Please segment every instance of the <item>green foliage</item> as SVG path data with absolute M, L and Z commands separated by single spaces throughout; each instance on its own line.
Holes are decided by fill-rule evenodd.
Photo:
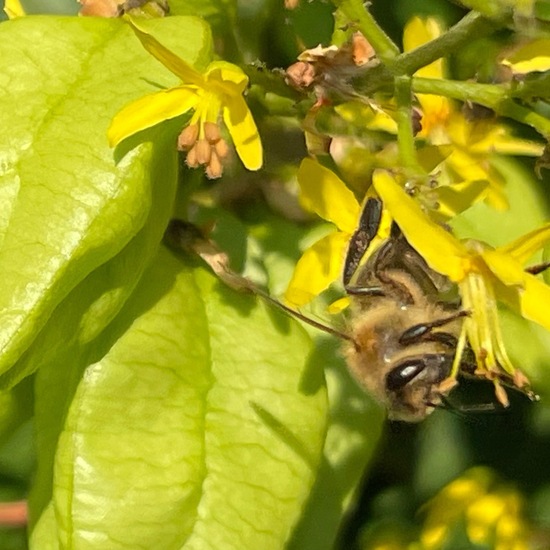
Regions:
M 337 339 L 299 323 L 253 293 L 260 286 L 282 296 L 300 255 L 334 227 L 313 222 L 297 203 L 294 191 L 298 162 L 310 152 L 315 173 L 302 195 L 302 208 L 342 215 L 344 194 L 354 207 L 339 243 L 345 245 L 375 171 L 390 169 L 417 190 L 420 204 L 449 225 L 457 239 L 476 238 L 498 248 L 548 220 L 548 192 L 530 172 L 502 154 L 543 155 L 536 167 L 544 173 L 546 158 L 540 138 L 549 134 L 545 39 L 513 55 L 502 49 L 533 24 L 544 39 L 548 33 L 544 2 L 525 2 L 520 11 L 506 0 L 464 2 L 473 12 L 441 0 L 421 3 L 375 1 L 368 11 L 360 0 L 304 1 L 293 11 L 272 0 L 171 0 L 168 17 L 138 19 L 132 2 L 125 3 L 141 39 L 123 17 L 75 17 L 78 5 L 68 0 L 49 3 L 21 0 L 28 15 L 0 22 L 0 502 L 28 500 L 28 529 L 0 529 L 0 549 L 243 549 L 328 550 L 332 548 L 375 548 L 391 539 L 399 549 L 428 550 L 415 509 L 444 487 L 470 467 L 485 461 L 512 477 L 505 458 L 518 455 L 524 442 L 513 438 L 506 449 L 507 426 L 491 424 L 493 436 L 439 410 L 420 428 L 395 427 L 384 436 L 384 410 L 348 375 Z M 232 140 L 243 150 L 254 140 L 246 132 L 258 127 L 266 166 L 252 175 L 229 154 L 221 158 L 222 182 L 207 181 L 188 157 L 184 165 L 176 146 L 183 130 L 200 121 L 197 149 L 207 125 L 225 119 L 226 129 L 208 147 Z M 341 48 L 360 29 L 377 53 L 368 70 L 339 66 L 324 52 L 316 86 L 291 89 L 278 68 L 289 66 L 304 49 L 335 41 Z M 512 362 L 523 369 L 544 399 L 550 394 L 548 370 L 549 333 L 506 309 L 499 317 Z M 116 115 L 145 96 L 186 87 L 186 114 L 172 118 L 179 104 L 155 113 L 155 120 L 167 120 L 108 147 L 107 131 Z M 534 494 L 532 519 L 548 526 L 548 481 L 527 463 L 531 456 L 546 458 L 548 420 L 541 405 L 533 419 L 517 418 L 517 426 L 529 434 L 529 457 L 516 459 L 523 487 Z M 432 14 L 458 26 L 402 53 L 403 29 L 413 16 Z M 213 257 L 197 246 L 177 246 L 162 237 L 173 216 L 195 223 L 219 248 Z M 343 290 L 334 284 L 315 304 L 305 306 L 302 314 L 346 333 L 347 317 L 329 317 L 326 306 Z M 474 125 L 462 111 L 475 102 L 512 121 L 521 139 L 495 118 Z M 341 187 L 312 209 L 320 172 L 338 179 L 326 166 L 339 173 Z M 441 57 L 454 58 L 455 80 L 423 71 Z M 464 527 L 448 522 L 449 543 L 475 548 Z M 497 82 L 496 56 L 507 62 L 513 78 Z M 228 273 L 250 284 L 246 293 L 227 286 Z M 331 276 L 340 269 L 342 252 L 330 247 Z M 171 63 L 186 62 L 178 77 L 162 64 L 167 51 Z M 422 108 L 424 129 L 414 129 L 414 113 Z M 318 272 L 300 279 L 312 291 Z M 465 388 L 466 403 L 476 403 L 475 391 Z M 382 438 L 378 463 L 370 464 Z M 361 494 L 365 471 L 371 476 Z
M 201 267 L 192 267 L 162 248 L 129 300 L 85 358 L 66 356 L 62 362 L 43 367 L 37 379 L 37 416 L 63 419 L 59 433 L 51 433 L 38 449 L 39 459 L 55 446 L 54 485 L 46 488 L 47 479 L 41 478 L 39 499 L 51 491 L 51 501 L 38 521 L 31 540 L 37 549 L 58 537 L 62 548 L 74 544 L 95 547 L 108 540 L 110 548 L 127 547 L 197 548 L 214 541 L 224 547 L 252 546 L 279 549 L 298 517 L 317 469 L 324 436 L 326 399 L 320 369 L 306 369 L 310 340 L 295 323 L 224 287 Z M 48 520 L 53 508 L 57 518 L 73 518 L 56 526 Z M 77 384 L 69 392 L 65 381 L 72 378 Z M 279 352 L 283 346 L 288 350 L 283 358 Z

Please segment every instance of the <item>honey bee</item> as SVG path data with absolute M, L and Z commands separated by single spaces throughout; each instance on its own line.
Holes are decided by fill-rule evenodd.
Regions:
M 387 408 L 389 419 L 411 422 L 421 421 L 438 407 L 448 405 L 447 396 L 458 382 L 451 377 L 453 363 L 458 360 L 458 377 L 479 379 L 475 354 L 467 344 L 459 357 L 455 356 L 464 318 L 470 314 L 462 308 L 458 295 L 453 295 L 454 286 L 447 277 L 432 270 L 421 256 L 408 242 L 397 225 L 393 222 L 389 238 L 361 265 L 361 260 L 378 231 L 382 215 L 382 202 L 371 197 L 366 203 L 359 222 L 359 227 L 350 240 L 344 266 L 343 281 L 345 289 L 352 301 L 352 312 L 349 332 L 345 335 L 344 354 L 350 371 L 364 388 Z M 519 391 L 535 402 L 539 397 L 528 388 L 528 382 L 517 370 L 518 380 L 503 371 L 491 373 L 500 384 Z M 550 261 L 524 269 L 530 274 L 537 275 L 550 268 Z M 497 385 L 496 398 L 502 406 L 508 406 L 504 390 Z M 478 411 L 496 409 L 490 405 L 471 408 Z
M 343 342 L 343 354 L 353 376 L 373 397 L 386 407 L 390 419 L 411 422 L 421 421 L 437 408 L 446 405 L 447 396 L 456 384 L 451 375 L 463 322 L 469 313 L 461 308 L 459 296 L 453 296 L 453 286 L 449 279 L 431 269 L 420 254 L 409 244 L 397 224 L 393 223 L 389 236 L 362 264 L 362 259 L 378 232 L 382 216 L 382 202 L 371 197 L 366 203 L 359 221 L 359 226 L 351 238 L 344 264 L 343 283 L 346 292 L 351 299 L 351 314 L 348 328 L 342 331 L 323 324 L 291 308 L 272 297 L 251 281 L 231 270 L 228 257 L 193 225 L 179 220 L 172 220 L 166 235 L 168 242 L 199 255 L 227 285 L 237 290 L 251 292 L 294 317 L 316 328 L 340 338 Z M 473 352 L 467 345 L 458 359 L 458 375 L 476 378 L 476 360 Z M 505 373 L 496 375 L 503 385 L 514 387 L 514 381 Z M 550 267 L 550 262 L 526 269 L 534 275 Z M 532 399 L 535 394 L 524 392 Z
M 463 319 L 467 315 L 457 299 L 445 301 L 440 298 L 451 289 L 450 280 L 433 271 L 407 241 L 397 225 L 393 223 L 389 238 L 360 266 L 360 261 L 369 245 L 377 233 L 382 215 L 382 203 L 373 197 L 367 201 L 361 217 L 358 229 L 351 238 L 344 266 L 343 283 L 351 301 L 352 312 L 349 333 L 351 339 L 344 344 L 344 354 L 351 372 L 361 385 L 387 408 L 390 419 L 412 422 L 421 421 L 440 404 L 453 385 L 441 384 L 450 376 Z M 470 354 L 465 354 L 459 369 L 472 373 L 475 368 Z

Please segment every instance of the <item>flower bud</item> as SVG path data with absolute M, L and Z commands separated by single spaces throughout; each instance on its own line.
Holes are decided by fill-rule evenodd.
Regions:
M 286 71 L 285 78 L 287 84 L 299 90 L 305 89 L 312 85 L 316 76 L 316 72 L 314 66 L 310 63 L 302 61 L 299 61 L 290 66 Z

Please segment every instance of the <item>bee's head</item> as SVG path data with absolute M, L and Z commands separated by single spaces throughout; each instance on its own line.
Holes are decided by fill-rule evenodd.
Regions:
M 389 413 L 390 419 L 411 422 L 421 421 L 441 404 L 441 398 L 444 393 L 439 386 L 450 374 L 454 357 L 454 353 L 436 351 L 427 349 L 426 352 L 400 359 L 385 377 L 385 382 Z

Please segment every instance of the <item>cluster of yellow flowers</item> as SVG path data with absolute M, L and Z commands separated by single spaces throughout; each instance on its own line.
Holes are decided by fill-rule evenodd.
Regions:
M 443 217 L 447 219 L 471 205 L 472 200 L 485 200 L 494 207 L 505 209 L 507 205 L 502 175 L 495 170 L 490 162 L 491 156 L 497 153 L 540 155 L 543 149 L 540 144 L 512 137 L 508 129 L 492 120 L 471 121 L 446 98 L 421 94 L 418 99 L 422 108 L 422 129 L 417 136 L 418 140 L 428 144 L 433 155 L 434 148 L 440 148 L 437 174 L 426 174 L 424 181 L 436 181 L 438 186 L 422 185 L 422 177 L 413 183 L 414 199 L 410 195 L 411 184 L 400 170 L 375 169 L 372 174 L 372 187 L 368 194 L 375 192 L 382 200 L 388 217 L 396 221 L 409 242 L 424 258 L 430 267 L 457 284 L 464 309 L 471 313 L 464 321 L 458 347 L 453 376 L 457 373 L 460 352 L 468 341 L 476 355 L 479 371 L 491 380 L 500 367 L 516 379 L 517 385 L 522 386 L 525 382 L 508 357 L 502 338 L 497 303 L 504 303 L 524 317 L 550 330 L 550 319 L 547 314 L 550 303 L 550 287 L 524 269 L 524 265 L 550 240 L 550 223 L 504 246 L 494 249 L 477 241 L 462 242 L 436 222 Z M 361 207 L 354 195 L 334 173 L 313 160 L 307 159 L 302 162 L 298 174 L 302 205 L 335 225 L 336 229 L 307 249 L 297 265 L 285 297 L 289 303 L 299 306 L 306 304 L 340 276 L 345 249 L 355 226 Z M 439 35 L 441 30 L 435 21 L 415 18 L 405 27 L 404 47 L 414 48 Z M 424 76 L 442 77 L 442 62 L 437 62 L 420 70 Z M 504 404 L 508 403 L 505 393 L 495 380 L 498 398 Z M 379 233 L 380 240 L 387 236 L 389 224 L 387 220 Z M 385 128 L 392 129 L 390 114 L 386 116 Z M 376 116 L 376 125 L 380 127 L 380 111 Z M 381 151 L 382 155 L 387 163 L 387 152 Z M 430 203 L 435 204 L 433 213 L 429 208 Z
M 468 470 L 444 487 L 419 510 L 424 519 L 419 531 L 405 529 L 381 527 L 378 531 L 367 536 L 363 546 L 364 550 L 438 550 L 455 547 L 457 539 L 462 541 L 461 547 L 468 541 L 473 545 L 496 550 L 526 550 L 533 547 L 534 530 L 525 518 L 523 497 L 517 488 L 500 480 L 491 469 L 484 467 L 475 467 Z
M 507 127 L 492 118 L 471 119 L 450 100 L 437 95 L 423 93 L 416 96 L 421 114 L 421 128 L 414 130 L 415 145 L 426 158 L 411 170 L 410 166 L 400 168 L 400 151 L 395 149 L 395 139 L 370 156 L 372 186 L 366 195 L 376 194 L 383 200 L 386 220 L 379 233 L 379 241 L 387 235 L 390 220 L 395 220 L 411 245 L 421 254 L 432 269 L 448 277 L 458 287 L 463 306 L 469 313 L 463 324 L 452 376 L 457 375 L 461 350 L 469 343 L 476 356 L 479 372 L 494 381 L 499 399 L 504 405 L 508 401 L 495 375 L 501 368 L 513 377 L 519 387 L 525 383 L 508 358 L 501 334 L 497 303 L 504 303 L 524 317 L 550 330 L 550 287 L 524 269 L 525 263 L 550 240 L 550 223 L 495 250 L 477 241 L 463 242 L 441 227 L 440 220 L 448 220 L 481 199 L 499 210 L 507 207 L 503 176 L 490 160 L 497 153 L 541 156 L 544 148 L 540 143 L 514 138 Z M 205 166 L 208 177 L 221 177 L 228 148 L 218 126 L 220 113 L 245 167 L 254 171 L 262 166 L 262 147 L 255 123 L 243 97 L 249 79 L 239 67 L 222 61 L 212 62 L 204 73 L 200 73 L 162 45 L 134 21 L 130 20 L 134 32 L 149 52 L 181 79 L 181 85 L 138 99 L 116 115 L 109 130 L 109 141 L 113 147 L 134 133 L 192 110 L 193 114 L 178 140 L 178 147 L 186 153 L 189 167 Z M 341 274 L 345 248 L 355 228 L 361 207 L 354 194 L 335 174 L 314 160 L 304 159 L 298 172 L 302 205 L 335 225 L 336 229 L 306 250 L 297 265 L 285 297 L 294 307 L 304 305 L 328 287 Z M 353 99 L 338 106 L 337 111 L 343 118 L 359 109 L 373 111 L 370 124 L 392 136 L 400 133 L 389 103 L 361 102 Z M 443 30 L 435 20 L 414 17 L 406 26 L 403 39 L 405 50 L 413 50 L 440 36 Z M 444 61 L 438 60 L 418 70 L 415 76 L 434 79 L 443 79 Z M 516 65 L 526 72 L 525 55 L 517 63 L 506 61 L 513 70 Z M 541 69 L 538 57 L 536 68 Z
M 523 516 L 523 500 L 521 494 L 514 488 L 498 481 L 494 473 L 486 467 L 477 467 L 469 470 L 443 488 L 425 507 L 426 518 L 422 531 L 418 550 L 436 550 L 442 547 L 450 532 L 459 522 L 464 521 L 467 535 L 473 544 L 486 545 L 497 550 L 523 550 L 528 548 L 529 527 Z

